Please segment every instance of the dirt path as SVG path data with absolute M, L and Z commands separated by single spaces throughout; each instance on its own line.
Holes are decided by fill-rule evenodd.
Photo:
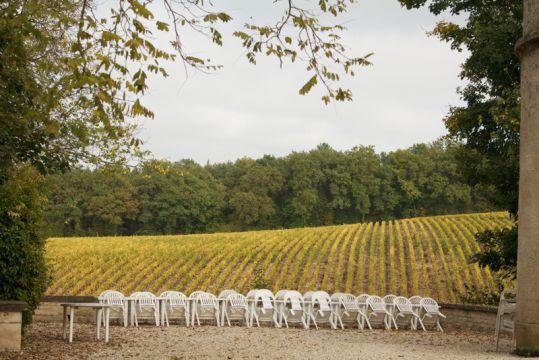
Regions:
M 444 333 L 399 331 L 382 331 L 336 330 L 322 329 L 318 330 L 261 328 L 227 327 L 204 326 L 195 328 L 173 325 L 168 328 L 158 328 L 148 325 L 135 328 L 111 327 L 111 341 L 108 345 L 94 340 L 94 326 L 87 324 L 77 324 L 74 343 L 68 344 L 61 339 L 61 323 L 36 323 L 30 327 L 25 337 L 24 350 L 18 354 L 0 353 L 0 359 L 188 359 L 313 359 L 474 359 L 506 359 L 515 357 L 507 353 L 494 353 L 494 336 L 468 332 L 448 332 Z M 503 338 L 502 345 L 504 351 L 509 351 L 509 340 Z

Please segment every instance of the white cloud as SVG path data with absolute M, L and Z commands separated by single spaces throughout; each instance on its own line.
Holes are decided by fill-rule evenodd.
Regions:
M 152 86 L 144 101 L 156 112 L 156 119 L 145 122 L 141 137 L 146 140 L 146 147 L 158 157 L 173 160 L 192 158 L 202 163 L 232 160 L 244 156 L 259 157 L 265 154 L 284 155 L 292 151 L 308 150 L 325 141 L 336 149 L 347 149 L 359 144 L 376 146 L 377 150 L 386 151 L 409 146 L 418 142 L 432 141 L 445 133 L 442 120 L 450 105 L 459 101 L 454 89 L 461 84 L 458 78 L 459 66 L 466 54 L 451 51 L 448 45 L 433 37 L 427 37 L 425 31 L 431 29 L 437 20 L 426 11 L 408 11 L 400 7 L 396 0 L 363 0 L 350 12 L 346 41 L 355 55 L 375 51 L 374 66 L 360 70 L 357 77 L 345 82 L 354 92 L 354 102 L 325 106 L 320 100 L 321 91 L 303 97 L 298 95 L 298 89 L 308 77 L 302 63 L 280 69 L 276 63 L 267 59 L 261 59 L 256 67 L 246 63 L 236 40 L 227 38 L 224 49 L 208 49 L 204 54 L 225 65 L 225 69 L 212 75 L 191 72 L 186 80 L 182 64 L 172 64 L 169 79 L 152 79 Z M 230 6 L 240 4 L 247 2 L 237 0 Z M 244 16 L 245 12 L 233 10 L 236 14 Z

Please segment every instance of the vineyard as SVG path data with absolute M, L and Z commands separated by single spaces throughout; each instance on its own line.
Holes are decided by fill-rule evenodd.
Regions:
M 431 296 L 443 302 L 458 302 L 460 295 L 464 294 L 466 285 L 483 289 L 494 289 L 496 282 L 493 273 L 474 264 L 469 264 L 468 259 L 478 248 L 473 235 L 480 230 L 509 226 L 511 221 L 506 213 L 475 214 L 442 216 L 324 227 L 250 232 L 170 236 L 76 238 L 52 238 L 48 240 L 46 251 L 53 273 L 52 283 L 48 290 L 49 295 L 95 295 L 106 289 L 115 289 L 128 294 L 135 291 L 147 290 L 156 293 L 174 289 L 187 293 L 199 289 L 216 293 L 225 288 L 246 292 L 257 272 L 263 271 L 265 278 L 274 290 L 287 288 L 300 290 L 323 289 L 329 292 L 340 291 L 359 293 L 416 295 Z

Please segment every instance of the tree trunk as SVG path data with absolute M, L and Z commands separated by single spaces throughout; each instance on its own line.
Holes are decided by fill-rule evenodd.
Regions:
M 524 0 L 523 37 L 518 41 L 516 49 L 521 59 L 521 124 L 519 198 L 519 215 L 517 278 L 518 280 L 517 292 L 516 336 L 517 350 L 521 355 L 539 354 L 539 0 Z

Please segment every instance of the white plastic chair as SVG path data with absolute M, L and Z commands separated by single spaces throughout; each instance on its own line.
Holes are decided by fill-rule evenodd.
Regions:
M 369 296 L 367 299 L 367 316 L 368 320 L 372 323 L 373 318 L 379 319 L 380 315 L 382 317 L 384 326 L 386 330 L 391 330 L 391 315 L 388 311 L 385 303 L 381 297 L 377 296 Z
M 166 291 L 159 295 L 160 297 L 165 299 L 164 308 L 164 316 L 167 326 L 169 326 L 169 318 L 174 318 L 175 314 L 179 320 L 184 318 L 186 323 L 187 328 L 189 324 L 190 313 L 189 304 L 187 303 L 185 294 L 177 291 Z
M 233 292 L 235 293 L 230 293 L 225 299 L 222 305 L 221 320 L 221 324 L 224 325 L 225 317 L 229 327 L 231 325 L 231 320 L 240 320 L 244 322 L 249 327 L 249 311 L 247 301 L 245 296 L 241 294 Z
M 394 308 L 394 299 L 398 296 L 391 294 L 387 294 L 389 295 L 386 295 L 382 298 L 386 304 L 387 310 L 391 312 L 393 312 Z
M 354 295 L 347 293 L 335 293 L 331 295 L 331 300 L 333 304 L 334 311 L 338 316 L 342 324 L 344 323 L 357 322 L 358 328 L 363 329 L 366 321 L 369 329 L 373 330 L 364 312 L 360 310 L 359 306 Z
M 298 291 L 290 290 L 281 290 L 276 293 L 275 298 L 279 301 L 277 305 L 279 321 L 280 326 L 282 326 L 283 320 L 287 328 L 289 327 L 289 323 L 299 323 L 303 325 L 303 327 L 307 329 L 308 327 L 307 323 L 305 319 L 304 302 L 303 296 Z
M 202 293 L 196 294 L 194 304 L 194 316 L 196 320 L 198 325 L 200 326 L 200 319 L 207 320 L 215 320 L 218 327 L 221 326 L 219 316 L 219 308 L 217 298 L 211 293 L 204 292 Z
M 425 328 L 421 319 L 417 312 L 413 308 L 412 304 L 409 299 L 399 296 L 394 299 L 394 317 L 398 323 L 405 324 L 409 323 L 412 330 L 417 330 L 417 324 L 419 323 L 423 331 L 425 331 Z
M 252 324 L 254 319 L 259 327 L 261 322 L 272 322 L 276 327 L 280 327 L 280 325 L 277 316 L 277 311 L 275 307 L 275 299 L 274 295 L 270 290 L 266 289 L 256 289 L 248 292 L 247 296 L 247 300 L 249 304 L 250 326 L 254 325 Z
M 120 292 L 113 290 L 106 290 L 99 295 L 98 299 L 99 303 L 111 305 L 111 311 L 119 309 L 121 313 L 120 317 L 122 320 L 124 328 L 128 323 L 128 303 L 123 294 Z
M 430 324 L 435 325 L 438 331 L 443 332 L 443 329 L 440 323 L 440 318 L 446 318 L 446 316 L 440 312 L 438 303 L 432 298 L 427 297 L 421 299 L 420 304 L 422 313 L 421 320 L 425 326 Z
M 512 297 L 508 297 L 505 292 L 502 292 L 499 303 L 498 309 L 495 329 L 496 343 L 496 351 L 499 351 L 499 341 L 501 332 L 505 331 L 510 333 L 512 337 L 512 349 L 514 349 L 516 345 L 515 342 L 515 323 L 516 303 Z
M 225 313 L 225 305 L 226 299 L 229 295 L 236 294 L 238 293 L 234 290 L 230 289 L 226 289 L 221 291 L 217 297 L 218 297 L 218 301 L 220 308 L 221 324 L 224 325 Z
M 356 297 L 356 303 L 357 303 L 360 310 L 361 311 L 366 315 L 367 313 L 367 300 L 370 295 L 365 293 L 363 293 Z M 372 330 L 372 327 L 370 327 L 370 323 L 369 322 L 369 326 Z M 364 326 L 365 324 L 363 323 L 362 325 Z M 368 320 L 367 316 L 366 319 Z
M 159 304 L 157 299 L 155 295 L 149 292 L 137 292 L 130 295 L 135 298 L 135 309 L 134 313 L 135 325 L 138 326 L 138 319 L 144 317 L 144 312 L 149 312 L 148 317 L 151 318 L 153 314 L 155 320 L 156 326 L 160 326 L 159 314 L 160 316 L 159 308 Z
M 367 300 L 370 295 L 365 293 L 356 297 L 356 302 L 358 305 L 361 311 L 362 311 L 365 313 L 366 313 L 367 307 Z
M 389 295 L 386 295 L 382 298 L 386 305 L 386 308 L 391 315 L 390 316 L 390 322 L 391 324 L 392 322 L 395 327 L 395 329 L 398 329 L 395 317 L 395 310 L 394 299 L 398 296 L 391 294 L 387 294 Z
M 304 294 L 307 326 L 310 326 L 311 319 L 318 330 L 318 323 L 329 323 L 332 329 L 336 329 L 338 324 L 336 320 L 338 318 L 331 306 L 331 299 L 328 293 L 324 291 L 309 291 Z M 344 328 L 341 321 L 341 328 Z
M 194 299 L 198 298 L 198 296 L 201 296 L 199 295 L 206 293 L 203 291 L 198 290 L 193 292 L 189 295 L 189 298 Z
M 413 311 L 419 316 L 421 312 L 421 307 L 420 302 L 422 298 L 421 296 L 417 296 L 417 295 L 409 298 L 410 303 L 411 301 Z
M 218 298 L 222 299 L 226 299 L 229 295 L 234 294 L 235 294 L 239 293 L 234 290 L 230 289 L 228 289 L 221 291 L 221 292 L 218 296 Z

